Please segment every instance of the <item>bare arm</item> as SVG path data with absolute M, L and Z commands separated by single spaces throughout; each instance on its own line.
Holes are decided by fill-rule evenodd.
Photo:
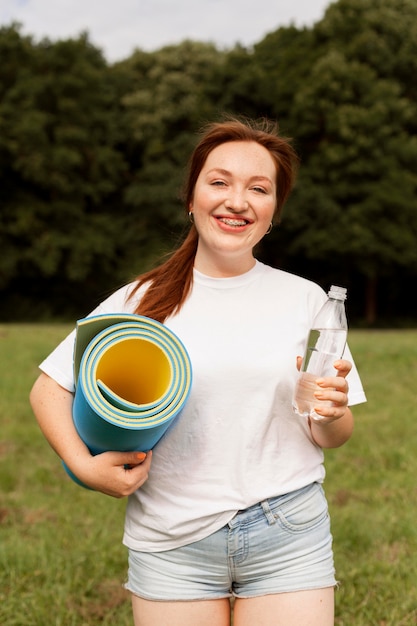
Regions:
M 115 497 L 123 497 L 131 494 L 143 484 L 147 479 L 151 461 L 152 453 L 145 454 L 141 452 L 107 452 L 94 456 L 90 452 L 77 433 L 72 418 L 72 412 L 73 394 L 63 388 L 43 372 L 36 381 L 30 393 L 30 403 L 42 432 L 53 449 L 75 475 L 85 484 L 93 489 Z

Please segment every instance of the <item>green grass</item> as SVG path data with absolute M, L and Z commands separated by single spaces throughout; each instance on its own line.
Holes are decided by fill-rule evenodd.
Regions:
M 331 511 L 337 572 L 341 585 L 337 595 L 337 625 L 342 626 L 409 626 L 417 624 L 417 496 L 417 457 L 416 452 L 417 394 L 417 331 L 351 332 L 349 341 L 360 369 L 368 400 L 366 404 L 358 406 L 354 411 L 356 425 L 353 438 L 342 448 L 326 452 L 327 479 L 325 485 Z
M 63 325 L 1 325 L 0 330 L 0 533 L 0 624 L 7 626 L 132 626 L 130 601 L 123 587 L 126 569 L 126 553 L 121 543 L 125 503 L 79 488 L 67 478 L 58 460 L 41 435 L 28 403 L 29 390 L 37 375 L 37 365 L 70 328 Z M 336 594 L 336 625 L 341 626 L 409 626 L 417 624 L 417 480 L 416 429 L 417 415 L 417 335 L 415 331 L 351 331 L 349 340 L 367 392 L 368 403 L 355 409 L 356 428 L 353 438 L 342 448 L 326 452 L 327 475 L 325 485 L 331 511 L 337 572 L 340 587 Z
M 10 626 L 57 626 L 132 625 L 130 601 L 122 586 L 126 568 L 126 555 L 121 543 L 125 502 L 105 497 L 78 487 L 68 479 L 58 459 L 46 443 L 37 426 L 28 403 L 29 390 L 38 373 L 37 365 L 67 332 L 68 326 L 8 325 L 0 327 L 0 350 L 2 366 L 0 387 L 0 624 Z

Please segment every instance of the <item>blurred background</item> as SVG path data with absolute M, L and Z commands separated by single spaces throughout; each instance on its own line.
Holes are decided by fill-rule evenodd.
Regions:
M 274 10 L 267 12 L 269 28 L 257 41 L 224 43 L 227 20 L 235 20 L 234 29 L 238 31 L 239 13 L 221 13 L 228 3 L 209 2 L 220 25 L 219 43 L 200 39 L 199 33 L 150 50 L 139 38 L 126 57 L 112 61 L 86 31 L 55 39 L 36 36 L 3 12 L 0 45 L 0 321 L 66 321 L 83 316 L 112 291 L 151 266 L 177 244 L 189 222 L 180 195 L 188 158 L 197 140 L 199 127 L 226 114 L 277 119 L 282 134 L 291 137 L 301 160 L 298 182 L 284 210 L 282 221 L 260 244 L 258 258 L 272 265 L 311 278 L 327 290 L 332 282 L 348 288 L 347 309 L 350 325 L 367 328 L 416 326 L 416 306 L 413 296 L 417 283 L 417 0 L 341 0 L 324 4 L 321 18 L 307 25 L 299 21 L 275 28 Z M 250 17 L 256 26 L 257 15 L 253 8 Z

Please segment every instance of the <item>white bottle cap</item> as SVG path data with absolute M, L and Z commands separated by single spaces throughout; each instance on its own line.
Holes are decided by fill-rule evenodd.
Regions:
M 344 301 L 346 299 L 347 295 L 347 289 L 343 287 L 332 285 L 328 293 L 328 297 L 331 298 Z

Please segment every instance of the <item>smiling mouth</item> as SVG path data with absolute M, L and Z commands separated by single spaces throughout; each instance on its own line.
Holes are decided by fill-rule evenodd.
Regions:
M 219 222 L 220 221 L 226 224 L 227 225 L 236 227 L 243 226 L 244 226 L 250 223 L 248 220 L 242 219 L 236 219 L 220 217 L 221 218 L 217 218 Z

